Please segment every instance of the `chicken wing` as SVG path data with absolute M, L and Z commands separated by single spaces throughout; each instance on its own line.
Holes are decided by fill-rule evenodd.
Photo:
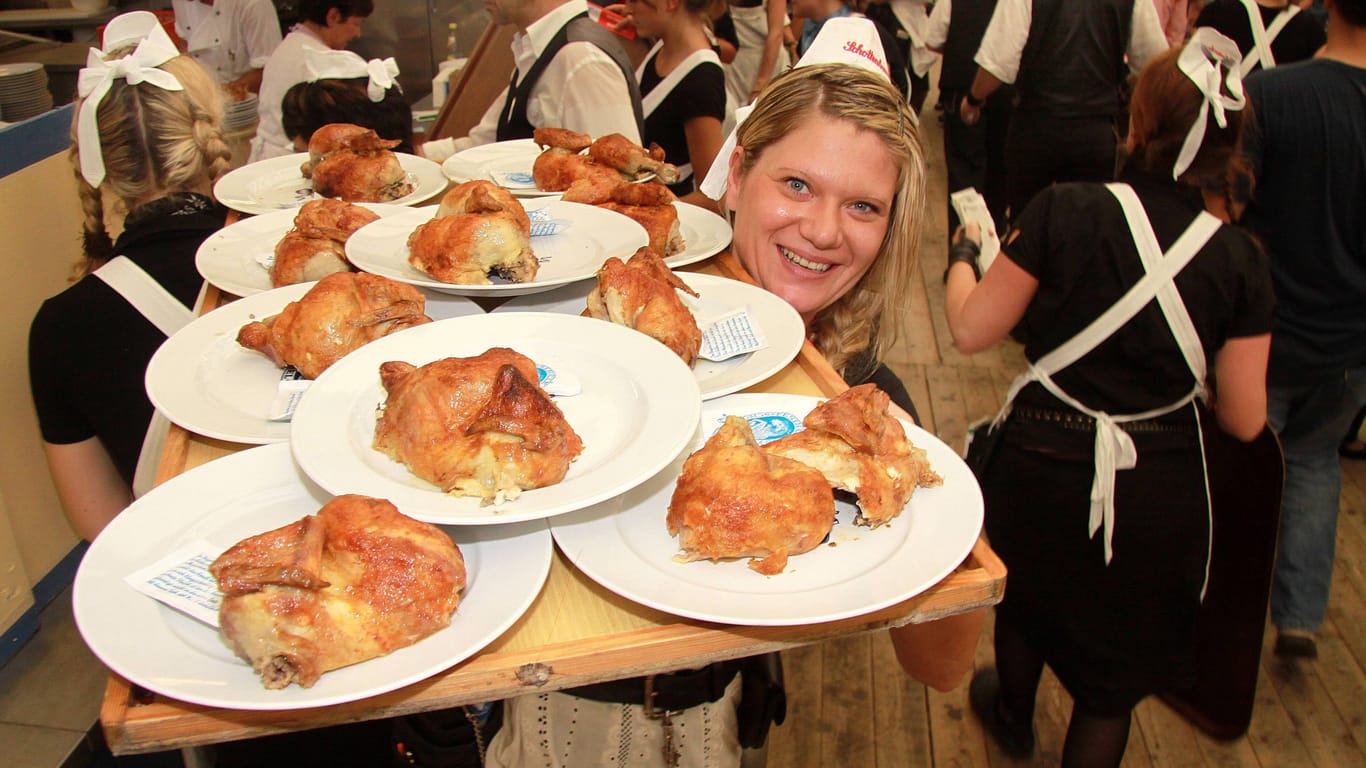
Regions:
M 408 238 L 409 263 L 440 281 L 457 284 L 490 284 L 489 275 L 496 275 L 514 282 L 526 282 L 534 279 L 539 266 L 530 244 L 530 221 L 523 207 L 515 198 L 486 181 L 470 181 L 447 192 L 435 218 L 419 226 Z
M 447 534 L 438 528 L 402 515 L 389 501 L 347 494 L 329 501 L 316 515 L 242 541 L 224 552 L 209 568 L 224 595 L 219 614 L 221 636 L 227 645 L 254 668 L 267 689 L 281 689 L 293 683 L 310 688 L 325 672 L 381 656 L 412 644 L 449 625 L 467 578 L 463 556 Z
M 590 156 L 600 164 L 610 167 L 618 171 L 629 180 L 638 180 L 652 173 L 661 181 L 667 184 L 676 183 L 680 177 L 677 167 L 666 162 L 664 151 L 655 143 L 647 150 L 617 132 L 600 137 L 594 141 L 588 150 Z
M 344 272 L 326 276 L 298 300 L 290 303 L 275 317 L 246 324 L 240 329 L 237 339 L 240 344 L 265 354 L 279 366 L 292 365 L 306 378 L 314 379 L 343 356 L 371 341 L 397 331 L 432 321 L 425 313 L 425 296 L 416 287 L 373 274 Z
M 537 383 L 536 366 L 530 359 L 508 348 L 493 348 L 476 357 L 441 359 L 418 368 L 405 362 L 385 362 L 380 369 L 382 383 L 389 396 L 377 421 L 373 447 L 450 494 L 478 496 L 486 504 L 515 499 L 522 490 L 548 486 L 563 479 L 572 460 L 580 454 L 583 442 Z
M 589 294 L 584 315 L 633 328 L 661 342 L 691 366 L 695 362 L 700 349 L 702 336 L 694 316 L 677 294 L 678 289 L 697 298 L 697 293 L 671 271 L 659 256 L 648 247 L 642 247 L 625 263 L 615 257 L 609 258 L 597 272 L 597 284 Z
M 889 413 L 890 398 L 873 384 L 865 384 L 850 389 L 818 406 L 804 420 L 805 430 L 765 445 L 765 452 L 794 459 L 819 470 L 832 486 L 857 494 L 860 512 L 854 523 L 875 528 L 898 516 L 917 488 L 941 485 L 942 479 L 930 466 L 925 451 L 911 443 L 899 421 Z
M 567 150 L 572 153 L 579 153 L 588 148 L 592 143 L 592 137 L 586 134 L 562 128 L 548 127 L 550 128 L 536 128 L 533 132 L 533 141 L 543 148 L 553 147 Z
M 681 553 L 675 557 L 683 563 L 701 559 L 753 558 L 748 566 L 760 574 L 773 575 L 784 571 L 789 556 L 810 551 L 828 536 L 834 521 L 835 509 L 832 489 L 820 473 L 801 463 L 761 451 L 745 418 L 730 415 L 720 429 L 697 451 L 687 458 L 667 510 L 668 533 L 679 536 Z
M 594 179 L 604 183 L 614 183 L 622 180 L 620 174 L 613 169 L 595 162 L 591 157 L 558 147 L 550 147 L 537 156 L 533 164 L 533 179 L 539 189 L 552 192 L 565 190 L 576 181 L 582 179 Z

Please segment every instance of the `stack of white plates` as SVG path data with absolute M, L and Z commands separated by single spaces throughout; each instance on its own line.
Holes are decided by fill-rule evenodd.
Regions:
M 8 121 L 19 121 L 42 114 L 53 108 L 53 98 L 47 87 L 48 79 L 42 64 L 31 62 L 21 62 L 0 65 L 0 109 Z
M 240 101 L 234 101 L 228 100 L 225 106 L 225 114 L 223 128 L 225 132 L 232 133 L 248 128 L 257 121 L 257 113 L 258 97 L 254 94 L 249 94 Z

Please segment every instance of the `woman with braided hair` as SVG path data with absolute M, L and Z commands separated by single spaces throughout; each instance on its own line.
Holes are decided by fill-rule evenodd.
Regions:
M 79 536 L 90 540 L 139 493 L 148 489 L 155 466 L 154 446 L 143 446 L 154 413 L 142 383 L 148 361 L 166 337 L 189 321 L 202 282 L 193 262 L 199 244 L 224 224 L 226 213 L 210 196 L 214 180 L 229 169 L 230 152 L 220 132 L 223 112 L 219 86 L 194 60 L 179 53 L 152 13 L 134 12 L 113 19 L 106 29 L 105 50 L 92 49 L 80 74 L 70 154 L 84 213 L 83 255 L 74 268 L 73 285 L 43 304 L 30 327 L 30 374 L 32 391 L 50 470 L 65 512 Z M 124 217 L 122 233 L 112 242 L 105 219 L 106 208 Z

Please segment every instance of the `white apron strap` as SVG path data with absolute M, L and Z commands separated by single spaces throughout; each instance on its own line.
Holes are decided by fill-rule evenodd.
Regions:
M 1154 418 L 1182 408 L 1204 393 L 1204 355 L 1184 307 L 1172 281 L 1217 230 L 1222 222 L 1202 211 L 1166 253 L 1162 254 L 1138 199 L 1127 185 L 1113 184 L 1106 187 L 1120 200 L 1146 274 L 1120 299 L 1075 336 L 1035 362 L 1013 382 L 997 421 L 1003 421 L 1017 393 L 1032 381 L 1037 381 L 1049 392 L 1069 406 L 1096 419 L 1095 469 L 1088 526 L 1090 536 L 1103 529 L 1104 553 L 1107 564 L 1111 561 L 1114 520 L 1114 488 L 1116 471 L 1136 466 L 1136 449 L 1130 436 L 1119 425 L 1123 423 Z M 1174 403 L 1139 413 L 1115 415 L 1089 408 L 1065 392 L 1052 379 L 1052 375 L 1070 366 L 1118 331 L 1156 297 L 1196 381 L 1190 393 Z M 1170 290 L 1172 297 L 1165 301 L 1158 297 Z M 1196 349 L 1187 348 L 1192 339 Z
M 1259 7 L 1254 0 L 1242 0 L 1248 15 L 1254 41 L 1254 45 L 1240 64 L 1240 76 L 1245 77 L 1260 63 L 1265 70 L 1276 66 L 1276 62 L 1270 48 L 1271 44 L 1292 18 L 1302 9 L 1292 3 L 1280 12 L 1269 27 L 1263 24 Z
M 93 273 L 118 293 L 163 333 L 169 337 L 193 320 L 194 314 L 147 273 L 126 257 L 119 256 L 112 259 Z M 135 471 L 132 490 L 135 497 L 139 497 L 152 487 L 170 424 L 169 420 L 158 410 L 155 409 L 144 438 Z
M 710 60 L 720 66 L 719 58 L 713 50 L 707 48 L 694 51 L 667 75 L 647 94 L 642 96 L 642 107 L 643 113 L 647 118 L 694 68 Z M 662 46 L 662 42 L 658 42 L 636 70 L 637 83 L 641 81 L 645 68 Z

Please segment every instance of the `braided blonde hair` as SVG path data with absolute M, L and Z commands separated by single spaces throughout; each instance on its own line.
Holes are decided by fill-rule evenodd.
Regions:
M 80 173 L 76 118 L 82 102 L 78 98 L 73 116 L 69 156 L 75 173 L 84 216 L 83 258 L 73 268 L 73 280 L 89 274 L 111 258 L 113 246 L 104 221 L 104 194 L 110 194 L 117 209 L 125 212 L 151 196 L 166 193 L 196 191 L 208 193 L 211 183 L 230 168 L 231 151 L 222 137 L 223 104 L 219 85 L 191 58 L 181 54 L 159 67 L 175 76 L 184 90 L 168 91 L 148 83 L 133 85 L 117 78 L 97 108 L 97 118 L 106 177 L 99 187 L 92 187 Z M 122 58 L 133 51 L 132 46 L 111 52 L 109 59 Z
M 809 329 L 819 350 L 837 371 L 843 372 L 852 358 L 866 352 L 875 360 L 896 341 L 901 325 L 893 320 L 899 312 L 904 295 L 914 277 L 925 207 L 925 164 L 915 116 L 903 98 L 888 81 L 863 70 L 846 65 L 830 64 L 795 68 L 772 82 L 737 132 L 737 145 L 744 147 L 740 167 L 741 176 L 749 172 L 766 149 L 808 119 L 845 120 L 880 137 L 899 169 L 896 192 L 881 249 L 867 273 L 846 293 L 816 315 Z

